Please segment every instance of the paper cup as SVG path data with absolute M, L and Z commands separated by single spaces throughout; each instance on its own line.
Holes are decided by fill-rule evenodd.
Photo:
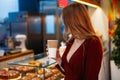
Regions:
M 56 56 L 56 54 L 57 48 L 48 48 L 48 57 L 51 58 L 55 58 Z
M 55 58 L 56 57 L 56 53 L 58 45 L 58 40 L 47 40 L 47 44 L 48 52 L 48 57 L 51 58 Z
M 58 40 L 47 40 L 47 44 L 48 48 L 57 48 L 58 46 Z

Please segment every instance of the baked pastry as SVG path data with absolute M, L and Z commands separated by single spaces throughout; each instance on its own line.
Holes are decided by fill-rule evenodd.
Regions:
M 43 68 L 39 68 L 41 69 L 38 69 L 38 74 L 43 74 L 44 73 L 44 69 Z
M 41 66 L 42 62 L 39 61 L 35 61 L 33 60 L 29 62 L 29 65 L 34 66 Z
M 53 75 L 55 76 L 51 76 L 51 80 L 59 80 L 58 77 L 59 76 Z
M 52 72 L 55 74 L 59 73 L 60 71 L 56 68 L 57 69 L 52 69 Z
M 13 66 L 9 68 L 12 70 L 16 70 L 22 72 L 28 73 L 29 72 L 35 72 L 35 68 L 34 67 L 24 66 Z
M 20 78 L 20 72 L 19 71 L 11 70 L 5 71 L 7 70 L 0 70 L 0 79 L 6 80 L 10 79 L 8 80 L 16 79 Z
M 25 76 L 20 79 L 21 80 L 29 80 L 33 79 L 29 76 Z
M 46 72 L 45 75 L 45 79 L 49 78 L 49 77 L 53 76 L 53 73 L 51 72 Z
M 0 69 L 0 79 L 4 79 L 2 80 L 8 79 L 8 71 L 2 69 L 1 71 Z
M 22 77 L 21 80 L 42 80 L 38 75 L 37 73 L 27 73 L 26 76 Z
M 33 77 L 37 77 L 39 75 L 36 73 L 27 73 L 26 76 L 29 76 L 33 78 Z
M 20 76 L 20 72 L 18 71 L 13 70 L 9 70 L 8 73 L 8 79 L 12 79 L 16 78 Z
M 31 79 L 33 80 L 42 80 L 42 79 L 38 77 L 34 77 L 34 78 Z
M 24 66 L 22 70 L 22 71 L 27 73 L 31 72 L 35 72 L 35 68 L 33 67 Z

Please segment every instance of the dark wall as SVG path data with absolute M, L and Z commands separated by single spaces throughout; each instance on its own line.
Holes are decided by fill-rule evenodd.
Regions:
M 39 12 L 39 0 L 19 0 L 19 11 L 23 11 L 34 12 Z

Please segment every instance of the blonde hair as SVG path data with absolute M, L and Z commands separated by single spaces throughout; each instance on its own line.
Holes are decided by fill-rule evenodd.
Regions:
M 90 18 L 88 14 L 87 9 L 88 8 L 84 7 L 86 6 L 79 3 L 75 3 L 77 2 L 73 3 L 69 5 L 64 8 L 63 8 L 62 12 L 62 16 L 65 27 L 65 31 L 68 32 L 68 29 L 72 35 L 72 38 L 85 39 L 91 36 L 95 36 L 96 35 L 90 20 Z

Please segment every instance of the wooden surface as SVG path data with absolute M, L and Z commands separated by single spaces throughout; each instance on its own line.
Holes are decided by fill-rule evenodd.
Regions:
M 34 53 L 33 50 L 26 50 L 26 51 L 13 54 L 12 54 L 5 56 L 0 57 L 0 62 L 7 60 L 8 60 L 22 56 L 30 54 L 33 54 Z

